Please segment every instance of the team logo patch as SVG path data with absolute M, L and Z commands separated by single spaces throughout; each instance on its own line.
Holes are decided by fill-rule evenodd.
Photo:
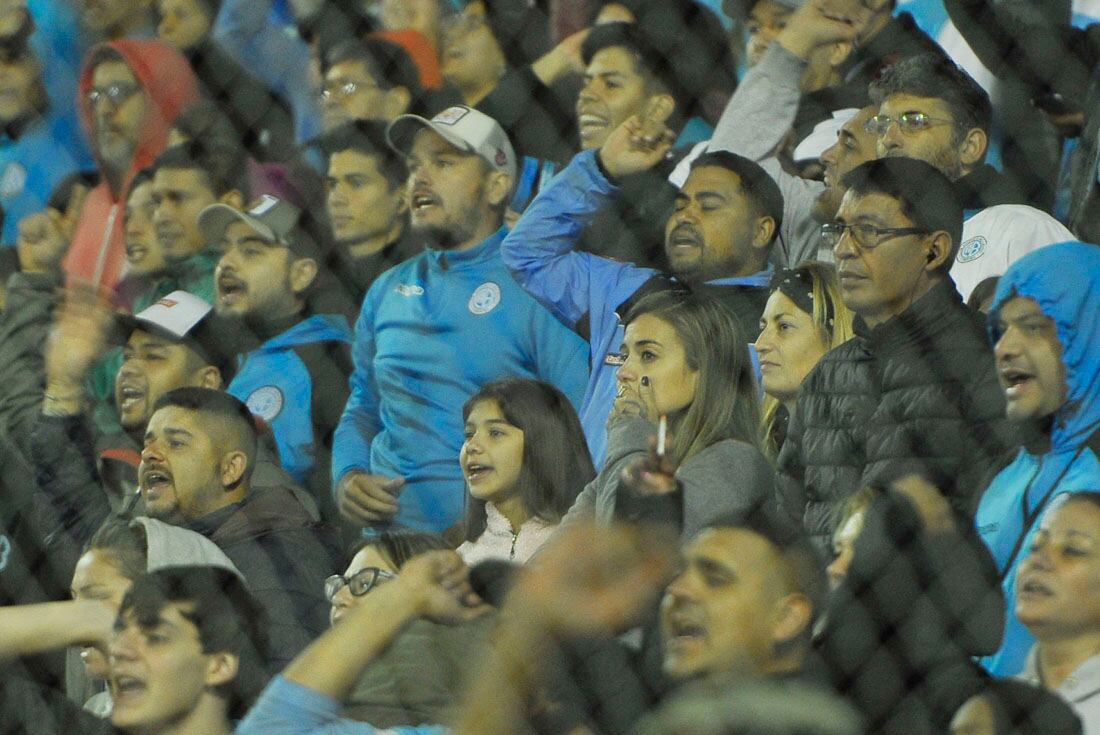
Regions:
M 253 391 L 248 397 L 245 402 L 251 413 L 270 423 L 280 414 L 284 404 L 283 392 L 277 386 L 264 386 Z
M 0 571 L 3 571 L 7 567 L 12 549 L 10 541 L 6 535 L 0 535 Z
M 468 307 L 470 312 L 476 315 L 482 315 L 491 311 L 500 303 L 501 297 L 500 287 L 495 282 L 486 282 L 476 288 L 468 303 Z
M 395 287 L 395 291 L 401 295 L 408 297 L 423 295 L 425 291 L 421 286 L 405 284 L 400 284 Z
M 957 258 L 958 262 L 966 263 L 975 260 L 983 255 L 987 245 L 987 239 L 983 236 L 978 236 L 965 241 L 960 248 Z
M 437 114 L 432 120 L 433 123 L 439 123 L 449 125 L 453 125 L 457 123 L 470 112 L 468 109 L 458 106 L 453 106 Z
M 23 165 L 17 162 L 10 162 L 5 168 L 0 179 L 0 197 L 7 199 L 17 196 L 23 192 L 27 179 L 27 170 Z

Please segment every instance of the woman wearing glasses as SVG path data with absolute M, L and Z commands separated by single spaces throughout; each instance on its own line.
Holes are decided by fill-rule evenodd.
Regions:
M 771 292 L 760 322 L 760 334 L 755 343 L 758 355 L 765 397 L 763 405 L 763 438 L 765 455 L 774 462 L 783 443 L 789 419 L 793 412 L 799 389 L 803 381 L 825 353 L 852 338 L 853 314 L 841 300 L 834 267 L 825 263 L 807 262 L 795 268 L 779 271 L 772 280 Z

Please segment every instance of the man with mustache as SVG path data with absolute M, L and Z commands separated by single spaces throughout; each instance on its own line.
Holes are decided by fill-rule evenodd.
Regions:
M 1018 674 L 1035 639 L 1014 614 L 1017 602 L 1016 573 L 1031 548 L 1044 510 L 1061 494 L 1096 490 L 1100 485 L 1100 364 L 1096 352 L 1100 331 L 1100 256 L 1096 246 L 1075 241 L 1049 246 L 1023 257 L 1007 270 L 999 283 L 988 318 L 998 377 L 1007 403 L 1006 414 L 1011 421 L 1034 428 L 1031 437 L 991 481 L 981 498 L 975 520 L 977 530 L 991 550 L 1001 573 L 1007 606 L 1006 627 L 1000 651 L 982 662 L 996 677 Z
M 258 442 L 255 418 L 244 403 L 227 393 L 206 388 L 187 388 L 170 391 L 157 400 L 145 431 L 139 471 L 140 492 L 147 516 L 201 533 L 220 547 L 242 574 L 256 600 L 268 613 L 272 660 L 280 669 L 328 626 L 328 606 L 318 582 L 334 571 L 340 554 L 336 538 L 329 529 L 319 525 L 290 493 L 280 488 L 253 488 Z
M 87 55 L 80 81 L 79 114 L 102 174 L 101 183 L 89 193 L 63 266 L 68 278 L 108 289 L 114 288 L 122 274 L 125 258 L 124 236 L 125 224 L 124 207 L 131 180 L 138 171 L 148 166 L 165 147 L 169 127 L 181 111 L 198 97 L 197 82 L 186 60 L 177 52 L 161 42 L 122 39 L 97 46 Z
M 826 549 L 834 521 L 834 508 L 861 487 L 876 483 L 902 463 L 958 479 L 949 501 L 958 513 L 971 516 L 986 472 L 1015 439 L 1003 416 L 1003 401 L 979 314 L 965 307 L 948 273 L 953 263 L 962 227 L 962 213 L 948 179 L 928 163 L 908 158 L 887 158 L 863 163 L 841 181 L 847 190 L 834 222 L 822 227 L 823 238 L 833 246 L 842 301 L 856 314 L 853 339 L 827 353 L 803 382 L 786 440 L 778 458 L 780 501 Z
M 569 327 L 588 337 L 591 350 L 591 376 L 580 415 L 594 462 L 602 464 L 606 449 L 606 421 L 615 397 L 618 356 L 624 333 L 619 318 L 636 299 L 656 289 L 669 288 L 671 279 L 705 291 L 722 300 L 737 316 L 747 341 L 753 341 L 767 298 L 770 279 L 769 257 L 782 221 L 783 199 L 776 184 L 758 164 L 728 152 L 709 152 L 696 160 L 682 189 L 676 193 L 675 210 L 665 223 L 664 249 L 671 274 L 576 251 L 579 235 L 589 221 L 619 196 L 618 181 L 659 164 L 670 146 L 664 125 L 652 128 L 659 141 L 653 148 L 633 141 L 648 125 L 636 116 L 627 120 L 598 149 L 583 152 L 537 196 L 502 245 L 503 259 L 519 283 Z
M 556 385 L 577 406 L 586 380 L 584 343 L 565 329 L 516 284 L 501 261 L 500 244 L 505 235 L 504 212 L 513 190 L 517 167 L 513 147 L 498 122 L 469 106 L 451 106 L 430 120 L 412 115 L 401 116 L 387 128 L 388 143 L 405 156 L 409 174 L 406 187 L 412 241 L 426 250 L 382 274 L 368 290 L 355 330 L 350 398 L 335 435 L 331 477 L 341 514 L 358 526 L 396 524 L 420 530 L 444 531 L 460 520 L 465 495 L 458 457 L 464 434 L 460 406 L 488 381 L 507 376 L 536 378 Z

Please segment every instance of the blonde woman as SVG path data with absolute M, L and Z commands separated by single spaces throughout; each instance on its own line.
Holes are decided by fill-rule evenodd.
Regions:
M 804 262 L 795 268 L 781 270 L 773 277 L 770 296 L 760 320 L 760 333 L 755 343 L 759 359 L 765 397 L 763 405 L 763 446 L 765 454 L 774 463 L 785 438 L 787 423 L 795 405 L 801 383 L 826 353 L 853 337 L 853 314 L 841 301 L 834 266 L 818 262 Z

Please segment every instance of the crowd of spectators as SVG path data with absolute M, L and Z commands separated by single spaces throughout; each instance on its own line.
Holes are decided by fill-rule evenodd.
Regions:
M 622 733 L 1100 735 L 1100 244 L 1100 21 L 1067 0 L 673 0 L 0 0 L 0 733 L 169 735 Z

